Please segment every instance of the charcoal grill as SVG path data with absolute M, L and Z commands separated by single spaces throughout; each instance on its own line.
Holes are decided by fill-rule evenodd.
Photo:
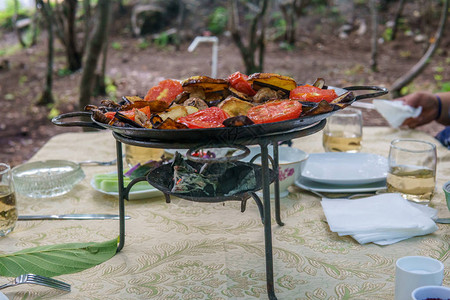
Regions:
M 254 190 L 244 193 L 231 196 L 221 196 L 210 198 L 201 198 L 182 195 L 175 195 L 188 201 L 214 202 L 233 201 L 241 201 L 241 212 L 245 211 L 246 202 L 250 197 L 254 199 L 258 207 L 264 228 L 266 271 L 267 290 L 269 299 L 277 299 L 274 289 L 273 266 L 270 192 L 269 185 L 274 181 L 274 187 L 275 197 L 274 201 L 275 207 L 275 219 L 278 225 L 283 226 L 284 224 L 281 219 L 280 212 L 279 179 L 274 170 L 278 170 L 279 163 L 278 150 L 278 143 L 280 142 L 310 135 L 322 130 L 326 123 L 325 119 L 312 125 L 266 135 L 246 141 L 242 140 L 239 145 L 259 145 L 261 149 L 261 166 L 256 166 L 259 185 L 255 190 L 262 188 L 262 202 Z M 123 174 L 122 149 L 122 143 L 143 147 L 156 148 L 187 149 L 192 149 L 200 147 L 197 143 L 168 143 L 164 141 L 149 141 L 136 139 L 121 135 L 113 131 L 113 135 L 116 140 L 117 164 L 117 168 L 118 174 Z M 124 187 L 123 176 L 119 176 L 119 205 L 120 227 L 120 240 L 117 252 L 123 248 L 125 241 L 125 211 L 124 200 L 128 198 L 129 191 L 136 182 L 148 180 L 144 177 L 137 178 L 130 182 L 127 187 Z M 159 189 L 165 194 L 166 202 L 170 202 L 171 193 L 161 184 L 156 184 L 150 179 L 150 184 Z M 203 145 L 202 147 L 207 148 L 234 147 L 223 140 L 223 143 Z M 268 156 L 268 145 L 273 144 L 273 157 Z M 269 160 L 272 164 L 272 168 L 269 168 Z M 164 167 L 158 171 L 165 172 Z
M 269 299 L 277 299 L 274 289 L 271 217 L 270 184 L 274 181 L 274 191 L 275 219 L 278 225 L 283 226 L 280 214 L 279 178 L 274 170 L 278 170 L 279 164 L 278 143 L 310 135 L 322 130 L 326 123 L 326 118 L 335 112 L 334 111 L 309 117 L 267 124 L 261 124 L 232 128 L 220 128 L 185 130 L 154 130 L 116 127 L 98 123 L 91 117 L 91 122 L 78 121 L 74 122 L 65 122 L 61 120 L 87 114 L 78 112 L 60 115 L 52 120 L 55 125 L 62 126 L 74 126 L 91 127 L 99 129 L 111 129 L 116 142 L 117 166 L 117 174 L 123 174 L 122 143 L 141 147 L 171 149 L 188 149 L 209 148 L 233 147 L 238 148 L 249 145 L 259 145 L 261 150 L 261 166 L 257 168 L 257 174 L 260 176 L 257 189 L 262 188 L 262 202 L 254 190 L 231 196 L 221 196 L 210 198 L 203 198 L 175 195 L 188 201 L 216 202 L 231 201 L 241 201 L 241 211 L 245 211 L 245 203 L 251 196 L 255 201 L 259 209 L 264 229 L 267 290 Z M 118 177 L 119 195 L 119 223 L 120 239 L 117 252 L 121 251 L 125 242 L 125 209 L 124 200 L 128 200 L 130 190 L 136 182 L 148 180 L 147 176 L 133 179 L 125 188 L 123 175 Z M 388 93 L 387 89 L 374 86 L 357 86 L 341 89 L 339 94 L 346 91 L 367 90 L 375 90 L 375 93 L 359 95 L 354 97 L 351 102 L 363 99 L 377 97 Z M 151 184 L 163 192 L 168 203 L 171 195 L 166 187 L 149 180 Z M 273 144 L 273 158 L 268 155 L 268 144 Z M 271 161 L 272 169 L 268 166 Z

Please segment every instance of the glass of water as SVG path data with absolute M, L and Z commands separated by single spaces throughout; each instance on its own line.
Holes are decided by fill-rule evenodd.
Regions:
M 323 146 L 326 152 L 348 152 L 353 153 L 361 151 L 362 131 L 362 114 L 360 110 L 352 108 L 346 108 L 336 112 L 327 119 L 327 123 L 323 131 Z
M 6 235 L 11 232 L 14 228 L 18 217 L 16 205 L 16 200 L 10 165 L 0 163 L 0 237 Z
M 387 177 L 387 186 L 388 192 L 394 192 L 401 193 L 404 198 L 411 201 L 424 204 L 429 204 L 434 193 L 436 181 L 435 179 L 436 173 L 436 161 L 437 163 L 436 146 L 433 144 L 425 141 L 410 139 L 396 139 L 391 142 L 388 159 L 389 169 Z

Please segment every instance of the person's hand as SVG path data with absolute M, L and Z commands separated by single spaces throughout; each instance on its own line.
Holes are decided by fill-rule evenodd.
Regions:
M 403 122 L 402 126 L 407 126 L 411 128 L 415 128 L 418 126 L 424 125 L 436 119 L 438 112 L 438 104 L 436 96 L 434 94 L 426 92 L 417 92 L 394 100 L 402 101 L 406 104 L 413 107 L 422 107 L 422 112 L 418 117 L 414 118 L 408 118 Z

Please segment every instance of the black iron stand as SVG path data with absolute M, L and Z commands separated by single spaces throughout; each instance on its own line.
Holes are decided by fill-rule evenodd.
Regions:
M 233 139 L 229 144 L 253 145 L 258 144 L 261 149 L 262 181 L 263 192 L 262 219 L 264 227 L 265 249 L 267 290 L 269 299 L 277 299 L 274 288 L 273 259 L 272 232 L 271 227 L 271 213 L 270 190 L 269 186 L 271 182 L 269 167 L 269 162 L 268 145 L 273 144 L 273 155 L 272 166 L 273 170 L 278 170 L 279 163 L 278 146 L 278 142 L 285 141 L 313 134 L 323 129 L 326 123 L 326 119 L 310 126 L 298 128 L 291 130 L 269 135 L 255 137 L 254 139 Z M 124 187 L 123 172 L 122 147 L 122 143 L 143 147 L 153 148 L 174 149 L 190 149 L 199 145 L 187 142 L 168 143 L 170 142 L 156 140 L 148 141 L 138 140 L 126 137 L 113 132 L 113 135 L 116 140 L 117 166 L 117 172 L 123 176 L 118 176 L 119 198 L 120 234 L 120 238 L 117 252 L 121 251 L 125 242 L 125 209 L 124 200 L 128 199 L 128 195 L 131 188 L 135 183 L 146 179 L 133 180 L 127 187 Z M 275 196 L 274 200 L 275 208 L 275 217 L 278 225 L 282 226 L 285 224 L 281 221 L 279 183 L 278 175 L 274 182 L 274 190 Z

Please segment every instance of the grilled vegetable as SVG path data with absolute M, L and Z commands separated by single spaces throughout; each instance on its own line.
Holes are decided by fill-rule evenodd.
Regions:
M 151 88 L 148 92 L 144 100 L 149 101 L 155 100 L 167 102 L 169 105 L 183 90 L 182 86 L 180 82 L 175 80 L 168 79 L 162 81 L 156 86 Z
M 307 85 L 297 86 L 295 80 L 290 77 L 271 73 L 256 73 L 248 76 L 237 71 L 225 80 L 212 78 L 207 76 L 193 76 L 181 82 L 168 79 L 149 89 L 145 99 L 138 96 L 124 96 L 119 104 L 110 100 L 102 100 L 100 106 L 88 105 L 85 110 L 92 111 L 93 117 L 96 121 L 114 126 L 128 126 L 160 129 L 229 127 L 243 126 L 259 123 L 266 123 L 294 119 L 300 116 L 311 116 L 345 108 L 354 98 L 353 93 L 349 92 L 338 96 L 334 90 L 326 87 L 324 79 L 318 77 L 313 85 Z
M 247 115 L 248 110 L 254 105 L 246 101 L 244 101 L 234 97 L 230 97 L 218 104 L 218 107 L 226 112 L 227 112 L 230 117 L 233 117 L 241 115 Z
M 263 87 L 268 87 L 275 90 L 281 90 L 290 91 L 297 86 L 295 80 L 290 77 L 285 76 L 277 74 L 267 73 L 256 73 L 248 76 L 248 82 L 252 84 L 254 89 L 257 90 Z
M 298 101 L 292 100 L 284 100 L 282 101 L 276 101 L 270 102 L 260 105 L 254 107 L 249 110 L 247 116 L 255 123 L 269 123 L 288 120 L 298 118 L 302 111 L 302 105 Z

